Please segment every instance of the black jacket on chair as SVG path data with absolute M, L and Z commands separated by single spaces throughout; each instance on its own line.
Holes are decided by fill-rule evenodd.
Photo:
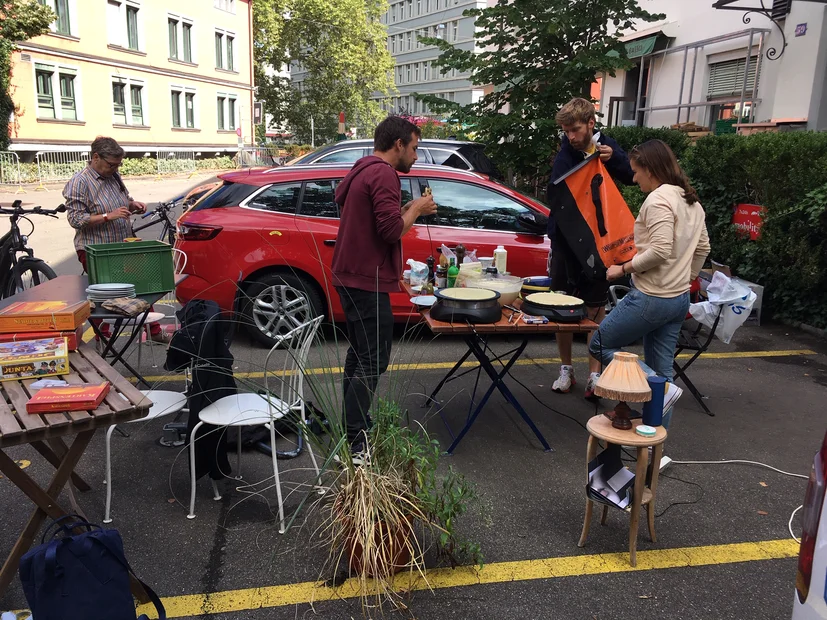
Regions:
M 233 374 L 233 357 L 229 348 L 226 321 L 222 319 L 218 305 L 213 301 L 195 299 L 188 302 L 178 314 L 181 321 L 181 327 L 174 335 L 169 347 L 164 368 L 169 371 L 180 371 L 192 364 L 192 384 L 188 399 L 189 410 L 188 427 L 188 443 L 199 418 L 199 414 L 205 407 L 226 396 L 237 394 L 237 388 Z M 199 431 L 196 446 L 197 479 L 208 473 L 212 479 L 219 479 L 232 474 L 227 454 L 226 429 L 205 424 Z

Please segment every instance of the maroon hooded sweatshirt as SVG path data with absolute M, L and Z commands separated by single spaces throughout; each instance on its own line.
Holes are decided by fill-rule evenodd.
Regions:
M 379 292 L 399 292 L 399 278 L 402 274 L 402 251 L 401 240 L 404 224 L 401 213 L 401 186 L 396 170 L 388 163 L 376 156 L 368 156 L 360 159 L 336 188 L 335 201 L 340 207 L 340 222 L 332 263 L 333 281 L 334 285 Z

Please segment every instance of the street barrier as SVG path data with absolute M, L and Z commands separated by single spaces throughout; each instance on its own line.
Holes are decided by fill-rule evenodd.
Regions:
M 236 156 L 236 164 L 238 168 L 265 166 L 269 167 L 282 165 L 283 159 L 280 154 L 281 149 L 277 147 L 271 147 L 263 146 L 261 147 L 243 147 Z
M 157 172 L 158 178 L 165 174 L 188 173 L 191 178 L 196 172 L 195 154 L 191 151 L 158 150 L 157 153 Z
M 22 179 L 19 158 L 17 153 L 7 151 L 0 151 L 0 185 L 17 185 L 16 194 L 22 193 L 26 193 L 22 186 Z
M 44 184 L 46 182 L 67 181 L 76 173 L 84 169 L 89 161 L 90 155 L 89 151 L 43 151 L 36 154 L 39 184 L 35 191 L 48 191 Z

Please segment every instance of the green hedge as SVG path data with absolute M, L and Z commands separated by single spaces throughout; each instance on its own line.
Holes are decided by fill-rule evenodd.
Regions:
M 827 133 L 795 132 L 791 133 L 764 133 L 746 137 L 734 135 L 710 136 L 700 139 L 681 162 L 697 190 L 707 215 L 707 224 L 712 244 L 711 258 L 730 265 L 738 276 L 765 286 L 764 309 L 776 317 L 799 321 L 820 327 L 827 327 Z M 731 223 L 733 204 L 751 203 L 766 206 L 767 212 L 760 239 L 754 242 L 738 235 Z
M 628 152 L 635 146 L 652 139 L 660 139 L 670 146 L 680 160 L 691 146 L 691 141 L 686 133 L 668 128 L 628 127 L 613 127 L 600 129 L 604 134 L 615 139 L 624 150 Z

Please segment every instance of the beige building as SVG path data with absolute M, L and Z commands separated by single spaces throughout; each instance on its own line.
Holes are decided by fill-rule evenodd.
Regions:
M 97 135 L 112 136 L 131 154 L 165 150 L 187 151 L 206 156 L 219 152 L 236 150 L 240 139 L 246 145 L 253 144 L 252 0 L 37 0 L 51 7 L 58 16 L 49 33 L 19 44 L 13 58 L 12 95 L 17 108 L 12 125 L 11 150 L 18 152 L 23 160 L 32 158 L 37 151 L 63 151 L 86 148 Z

